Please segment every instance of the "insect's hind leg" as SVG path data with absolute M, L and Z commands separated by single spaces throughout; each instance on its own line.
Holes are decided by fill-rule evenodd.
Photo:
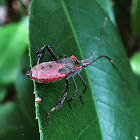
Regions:
M 77 97 L 78 93 L 78 90 L 74 77 L 72 77 L 74 84 L 75 90 L 75 94 L 68 102 L 71 109 L 72 109 L 72 107 L 70 103 L 73 99 Z
M 54 60 L 55 60 L 56 62 L 57 58 L 54 52 L 50 46 L 48 45 L 44 45 L 44 47 L 43 47 L 39 50 L 36 52 L 37 58 L 37 64 L 39 64 L 40 60 L 43 59 L 45 51 L 45 48 L 47 48 L 47 49 L 51 54 Z
M 51 112 L 54 112 L 52 111 L 59 109 L 62 105 L 65 100 L 65 99 L 68 94 L 69 89 L 68 80 L 69 79 L 65 78 L 66 84 L 65 94 L 63 96 L 59 101 L 56 106 L 52 108 L 50 112 L 47 114 L 46 119 L 48 123 L 49 114 L 50 116 Z
M 82 100 L 82 97 L 87 89 L 87 87 L 86 83 L 83 78 L 82 78 L 80 74 L 77 74 L 81 80 L 85 87 L 84 91 L 82 93 L 80 96 L 81 103 L 84 104 Z

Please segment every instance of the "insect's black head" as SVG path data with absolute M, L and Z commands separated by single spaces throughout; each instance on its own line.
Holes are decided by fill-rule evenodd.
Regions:
M 82 67 L 86 67 L 91 64 L 92 64 L 92 60 L 90 59 L 83 59 L 85 60 L 81 60 Z

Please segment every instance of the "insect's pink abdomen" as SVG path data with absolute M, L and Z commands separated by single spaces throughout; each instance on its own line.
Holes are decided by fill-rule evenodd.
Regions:
M 53 82 L 63 78 L 66 77 L 67 73 L 61 73 L 57 72 L 60 71 L 58 70 L 64 67 L 66 65 L 63 63 L 57 63 L 54 61 L 50 61 L 52 62 L 45 62 L 37 65 L 32 68 L 28 75 L 30 79 L 35 80 L 35 81 L 40 83 L 45 82 Z

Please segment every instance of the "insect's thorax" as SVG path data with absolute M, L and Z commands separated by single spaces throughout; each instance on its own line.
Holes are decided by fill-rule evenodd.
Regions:
M 71 69 L 75 69 L 76 68 L 76 64 L 74 59 L 72 58 L 74 57 L 67 57 L 69 58 L 65 58 L 57 60 L 56 59 L 56 63 L 63 64 L 65 64 L 65 66 L 70 68 Z
M 58 63 L 62 63 L 65 64 L 65 67 L 59 70 L 60 73 L 68 73 L 73 72 L 73 71 L 81 68 L 82 67 L 81 62 L 74 56 L 73 56 L 66 58 L 55 61 Z

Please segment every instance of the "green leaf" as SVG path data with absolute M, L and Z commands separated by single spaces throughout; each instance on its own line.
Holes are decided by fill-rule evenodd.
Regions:
M 6 89 L 5 88 L 1 88 L 0 91 L 0 103 L 4 98 L 6 93 Z
M 140 0 L 133 0 L 132 2 L 131 15 L 131 20 L 132 28 L 135 34 L 140 35 L 140 25 L 139 27 L 140 23 L 140 15 L 139 17 L 140 11 Z
M 36 114 L 39 122 L 40 136 L 42 140 L 50 139 L 54 140 L 61 139 L 77 139 L 98 140 L 102 139 L 106 140 L 113 139 L 117 139 L 121 140 L 132 139 L 136 136 L 140 137 L 140 96 L 138 93 L 138 89 L 135 82 L 134 77 L 129 64 L 128 58 L 125 51 L 115 26 L 108 17 L 108 21 L 104 32 L 95 58 L 105 55 L 111 58 L 114 62 L 113 64 L 106 59 L 101 59 L 81 71 L 81 75 L 87 83 L 88 89 L 83 97 L 84 105 L 82 105 L 78 97 L 71 102 L 73 109 L 70 109 L 67 103 L 70 98 L 74 96 L 75 92 L 72 79 L 69 77 L 70 86 L 70 90 L 65 102 L 61 108 L 50 115 L 49 123 L 46 123 L 46 115 L 57 103 L 64 93 L 65 85 L 65 81 L 63 80 L 53 83 L 42 84 L 36 83 L 34 85 L 34 93 L 42 99 L 42 100 L 36 104 Z M 30 48 L 31 66 L 36 66 L 36 57 L 35 52 L 41 48 L 45 44 L 50 44 L 58 57 L 64 53 L 68 56 L 75 55 L 79 60 L 89 58 L 92 54 L 97 44 L 103 25 L 106 14 L 97 2 L 92 0 L 82 0 L 78 1 L 59 0 L 61 1 L 53 0 L 45 0 L 39 1 L 33 0 L 31 4 L 30 15 L 30 34 Z M 85 88 L 79 78 L 75 75 L 75 79 L 79 90 L 79 96 Z M 51 55 L 46 51 L 46 55 L 43 61 L 48 61 Z
M 103 9 L 106 13 L 114 25 L 116 25 L 115 19 L 113 11 L 112 4 L 110 1 L 111 0 L 97 0 L 97 4 L 98 2 L 99 4 Z
M 19 71 L 19 65 L 20 59 L 23 53 L 27 47 L 27 38 L 28 40 L 27 31 L 28 31 L 26 27 L 24 22 L 20 22 L 22 23 L 11 24 L 11 25 L 1 27 L 0 32 L 0 74 L 1 76 L 0 85 L 3 85 L 11 83 L 16 79 L 17 74 Z

